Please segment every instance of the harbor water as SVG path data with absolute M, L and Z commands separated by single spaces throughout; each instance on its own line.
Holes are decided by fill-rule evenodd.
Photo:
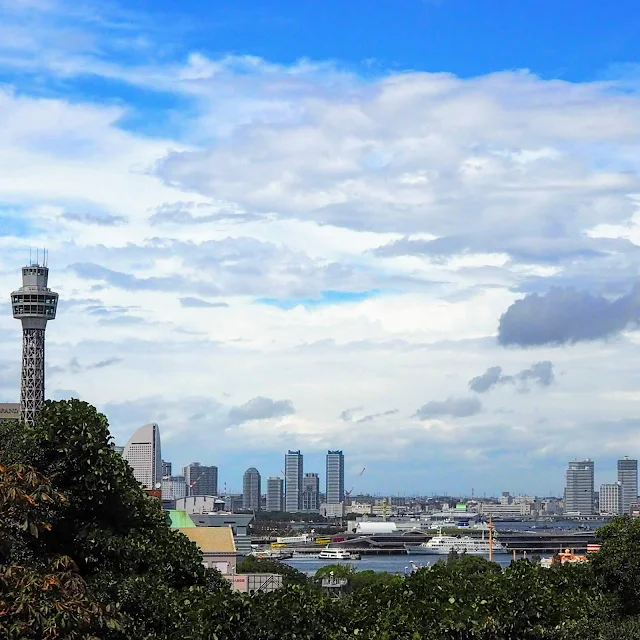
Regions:
M 338 564 L 351 565 L 356 571 L 374 570 L 372 571 L 400 574 L 411 573 L 411 562 L 420 567 L 428 566 L 434 564 L 439 560 L 446 560 L 446 556 L 406 555 L 363 555 L 361 560 L 347 561 L 325 560 L 314 557 L 307 558 L 303 557 L 289 559 L 282 561 L 309 576 L 313 576 L 317 570 L 325 566 Z M 512 554 L 500 554 L 494 556 L 494 561 L 503 566 L 508 566 L 512 560 Z

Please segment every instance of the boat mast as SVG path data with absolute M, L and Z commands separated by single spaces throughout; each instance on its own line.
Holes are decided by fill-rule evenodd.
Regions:
M 493 549 L 493 534 L 494 526 L 492 520 L 492 516 L 490 513 L 489 524 L 488 522 L 489 538 L 489 559 L 490 563 L 492 561 Z

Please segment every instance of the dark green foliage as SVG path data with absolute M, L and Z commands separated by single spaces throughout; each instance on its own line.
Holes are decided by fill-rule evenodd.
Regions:
M 404 578 L 384 572 L 377 572 L 370 570 L 358 571 L 353 565 L 347 564 L 337 564 L 335 565 L 328 565 L 321 568 L 315 573 L 314 580 L 317 585 L 321 583 L 322 578 L 328 577 L 332 575 L 336 578 L 345 578 L 349 581 L 345 592 L 350 593 L 367 588 L 374 588 L 390 584 L 394 582 L 401 582 Z
M 583 565 L 548 568 L 523 560 L 504 569 L 479 557 L 462 555 L 407 576 L 391 576 L 342 565 L 322 569 L 315 575 L 318 579 L 331 572 L 350 581 L 346 596 L 338 602 L 326 596 L 314 581 L 284 563 L 248 558 L 238 565 L 238 572 L 275 572 L 285 576 L 285 587 L 277 592 L 247 596 L 232 593 L 223 576 L 202 566 L 200 552 L 185 537 L 171 529 L 157 502 L 142 491 L 124 460 L 111 449 L 106 418 L 84 403 L 76 401 L 47 403 L 36 427 L 0 423 L 0 637 L 10 639 L 201 640 L 343 640 L 357 638 L 381 640 L 640 640 L 640 520 L 618 518 L 601 530 L 602 549 Z
M 627 614 L 640 614 L 640 518 L 632 518 L 628 516 L 623 516 L 615 519 L 598 531 L 598 537 L 601 544 L 601 550 L 593 556 L 591 563 L 604 589 L 616 594 L 623 611 Z

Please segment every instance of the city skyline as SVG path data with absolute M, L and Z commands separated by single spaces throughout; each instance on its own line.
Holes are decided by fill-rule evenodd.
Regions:
M 359 492 L 477 494 L 561 494 L 568 460 L 596 459 L 596 485 L 616 482 L 619 457 L 640 458 L 638 297 L 640 173 L 636 162 L 640 101 L 636 70 L 639 46 L 628 17 L 636 6 L 625 0 L 610 6 L 492 1 L 480 7 L 459 0 L 390 2 L 310 3 L 155 3 L 153 12 L 135 10 L 129 2 L 4 2 L 0 7 L 0 102 L 5 122 L 0 142 L 0 402 L 19 400 L 21 332 L 8 299 L 33 246 L 49 248 L 52 287 L 61 294 L 57 317 L 47 334 L 47 397 L 80 397 L 106 414 L 119 446 L 142 424 L 157 423 L 175 471 L 194 460 L 221 467 L 221 483 L 240 491 L 243 472 L 254 465 L 265 479 L 281 471 L 283 452 L 301 449 L 308 471 L 323 474 L 327 449 L 348 451 L 345 486 Z

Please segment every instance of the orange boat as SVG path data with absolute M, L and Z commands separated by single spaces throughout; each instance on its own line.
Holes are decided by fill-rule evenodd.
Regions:
M 576 555 L 573 551 L 566 548 L 564 552 L 559 552 L 551 558 L 545 558 L 541 560 L 541 566 L 550 567 L 556 564 L 561 564 L 561 565 L 587 562 L 587 555 Z

